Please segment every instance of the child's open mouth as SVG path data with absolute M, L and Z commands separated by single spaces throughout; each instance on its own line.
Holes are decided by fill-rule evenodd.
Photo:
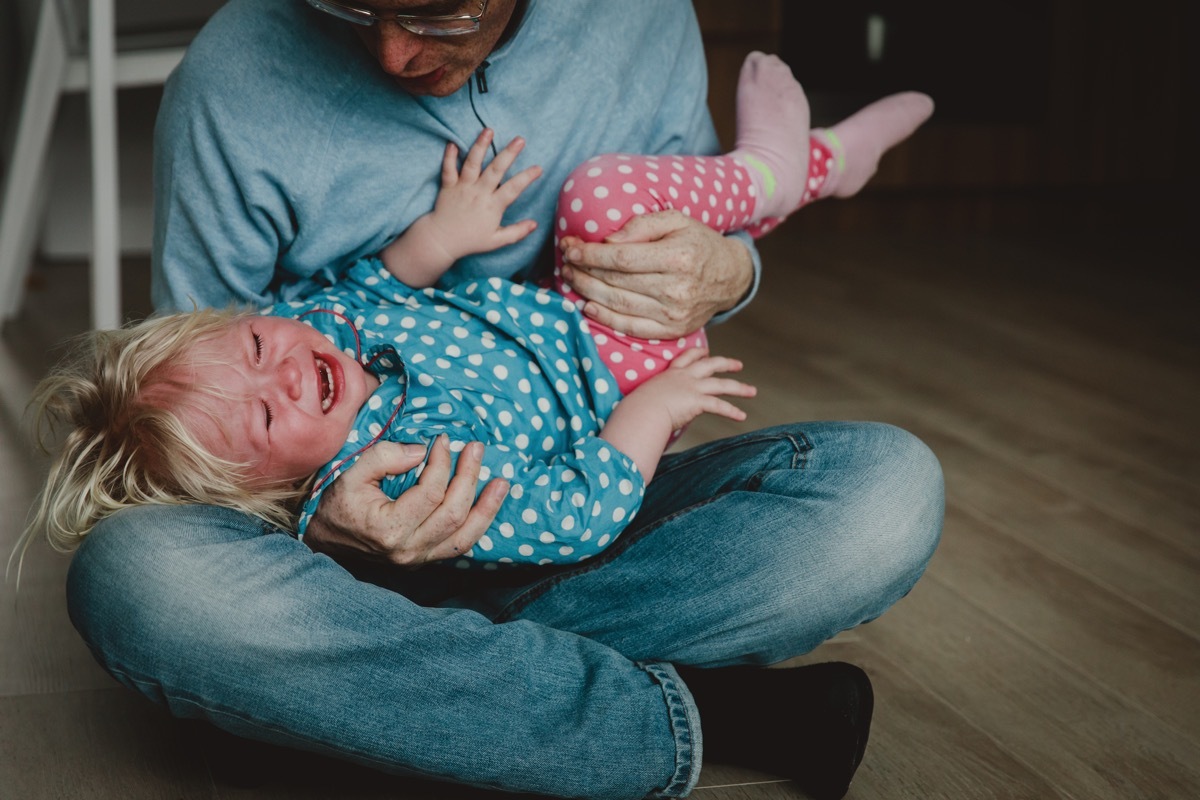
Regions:
M 328 413 L 335 403 L 337 398 L 337 377 L 341 367 L 335 362 L 328 361 L 321 355 L 314 353 L 314 361 L 317 371 L 318 387 L 321 409 L 323 414 Z

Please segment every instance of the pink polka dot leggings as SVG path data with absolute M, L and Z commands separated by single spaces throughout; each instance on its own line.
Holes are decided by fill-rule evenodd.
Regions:
M 755 220 L 756 190 L 745 163 L 729 156 L 643 156 L 608 154 L 594 157 L 575 169 L 561 189 L 555 223 L 556 243 L 563 236 L 577 236 L 585 241 L 600 241 L 623 226 L 634 216 L 665 210 L 677 210 L 721 233 L 744 230 L 756 238 L 774 228 L 783 218 Z M 703 329 L 668 342 L 635 338 L 588 320 L 601 354 L 625 395 L 667 366 L 682 349 L 708 346 Z M 816 198 L 833 162 L 831 150 L 818 139 L 812 138 L 808 181 L 800 207 Z M 556 247 L 555 289 L 582 308 L 584 301 L 561 277 L 562 252 Z

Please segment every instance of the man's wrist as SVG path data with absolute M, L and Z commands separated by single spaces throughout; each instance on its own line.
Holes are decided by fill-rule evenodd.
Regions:
M 761 277 L 761 261 L 750 236 L 743 232 L 732 232 L 723 237 L 729 247 L 741 247 L 740 251 L 731 251 L 730 258 L 736 258 L 740 268 L 733 271 L 738 277 L 729 281 L 730 288 L 729 297 L 734 298 L 736 289 L 742 290 L 734 299 L 722 303 L 722 310 L 716 311 L 710 320 L 710 324 L 719 324 L 727 320 L 747 306 L 757 293 Z M 739 270 L 748 268 L 748 273 Z
M 717 313 L 724 314 L 729 312 L 747 301 L 755 288 L 755 264 L 749 246 L 739 238 L 735 236 L 724 236 L 723 240 L 729 252 L 730 261 L 735 265 L 734 276 L 731 282 L 732 290 L 726 300 Z

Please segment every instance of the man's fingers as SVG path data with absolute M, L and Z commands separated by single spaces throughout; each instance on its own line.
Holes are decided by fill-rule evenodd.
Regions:
M 424 520 L 438 508 L 443 501 L 451 478 L 450 471 L 451 465 L 448 438 L 444 433 L 437 437 L 430 450 L 428 458 L 416 485 L 403 492 L 395 501 L 408 506 L 409 513 L 420 514 L 416 522 Z M 419 503 L 419 506 L 409 506 L 410 503 Z
M 396 475 L 405 473 L 419 465 L 424 459 L 426 450 L 422 444 L 403 444 L 381 441 L 368 448 L 359 458 L 337 481 L 342 482 L 349 478 L 352 482 L 365 484 L 372 483 L 377 484 L 388 475 Z
M 625 272 L 675 272 L 679 266 L 674 261 L 683 255 L 672 248 L 664 249 L 662 240 L 687 228 L 693 221 L 679 212 L 670 210 L 633 217 L 624 226 L 601 242 L 586 242 L 578 237 L 568 236 L 560 240 L 559 246 L 568 262 L 596 269 L 610 269 Z
M 672 339 L 681 337 L 701 328 L 709 318 L 701 309 L 685 305 L 670 306 L 653 296 L 612 286 L 580 271 L 573 270 L 568 284 L 586 299 L 582 310 L 585 316 L 618 332 L 643 339 Z
M 649 292 L 641 292 L 635 287 L 627 285 L 610 283 L 590 271 L 563 266 L 563 280 L 573 289 L 587 300 L 617 312 L 631 316 L 661 317 L 666 313 L 663 305 Z M 614 275 L 619 278 L 626 276 Z M 602 270 L 601 275 L 607 274 Z
M 669 324 L 665 321 L 652 315 L 647 317 L 627 315 L 618 312 L 594 302 L 590 301 L 584 304 L 583 312 L 585 316 L 616 331 L 636 338 L 669 340 L 678 338 L 696 330 L 702 325 L 698 324 L 691 326 L 678 323 Z
M 435 507 L 426 515 L 417 531 L 416 540 L 411 543 L 410 549 L 424 552 L 451 536 L 467 522 L 474 503 L 483 450 L 483 444 L 473 441 L 465 447 L 459 456 L 455 472 L 447 485 L 440 481 L 435 485 L 443 489 Z M 434 485 L 430 485 L 429 498 L 433 498 Z M 449 461 L 448 448 L 445 455 Z M 433 465 L 432 455 L 429 466 Z M 421 480 L 426 479 L 423 473 Z
M 622 228 L 607 237 L 607 241 L 613 243 L 645 243 L 654 242 L 688 226 L 694 220 L 678 211 L 668 210 L 635 216 L 629 219 Z
M 587 268 L 593 271 L 602 270 L 611 270 L 623 273 L 660 272 L 666 268 L 661 259 L 662 254 L 654 244 L 593 242 L 589 243 L 574 240 L 578 242 L 564 249 L 565 262 Z
M 460 453 L 454 474 L 447 487 L 440 511 L 449 507 L 457 505 L 463 508 L 458 524 L 465 520 L 469 508 L 474 501 L 484 447 L 480 442 L 470 442 Z
M 586 316 L 622 332 L 644 338 L 674 338 L 698 329 L 708 321 L 707 307 L 693 302 L 685 295 L 690 285 L 677 279 L 665 280 L 661 274 L 647 273 L 639 274 L 577 268 L 563 266 L 563 276 L 566 283 L 588 301 L 583 310 Z
M 564 279 L 572 285 L 590 286 L 601 291 L 606 287 L 632 292 L 656 298 L 664 286 L 671 286 L 677 279 L 666 280 L 664 274 L 657 271 L 635 272 L 597 267 L 567 262 L 562 266 Z
M 443 560 L 461 555 L 476 545 L 487 531 L 494 520 L 509 490 L 509 483 L 502 479 L 495 479 L 488 484 L 475 502 L 463 524 L 447 538 L 431 547 L 426 557 L 428 561 Z

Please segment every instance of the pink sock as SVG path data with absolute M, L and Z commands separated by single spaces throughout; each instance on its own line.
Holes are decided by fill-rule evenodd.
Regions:
M 857 193 L 875 173 L 881 158 L 884 153 L 910 136 L 932 114 L 934 106 L 931 97 L 917 92 L 903 92 L 886 97 L 867 106 L 831 128 L 812 130 L 813 137 L 826 143 L 835 155 L 836 164 L 820 191 L 819 196 L 849 197 Z
M 753 51 L 746 59 L 740 73 L 737 94 L 737 145 L 730 155 L 747 167 L 753 181 L 757 202 L 753 217 L 755 221 L 768 217 L 784 217 L 800 204 L 808 173 L 810 114 L 806 95 L 786 64 L 775 56 Z

